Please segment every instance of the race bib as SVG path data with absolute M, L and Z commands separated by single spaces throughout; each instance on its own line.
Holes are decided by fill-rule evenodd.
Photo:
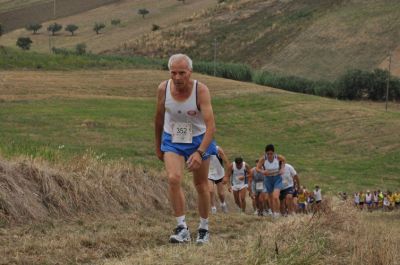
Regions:
M 177 122 L 177 123 L 172 124 L 172 142 L 175 143 L 192 143 L 192 124 L 190 123 L 181 123 Z
M 264 182 L 256 182 L 256 189 L 257 191 L 264 190 Z

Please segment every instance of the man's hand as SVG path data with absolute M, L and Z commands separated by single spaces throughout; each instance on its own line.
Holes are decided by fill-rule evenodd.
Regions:
M 156 154 L 159 160 L 164 161 L 164 153 L 160 150 L 162 149 L 158 148 L 156 150 Z
M 194 152 L 189 158 L 187 161 L 187 166 L 189 171 L 193 171 L 199 169 L 201 165 L 202 161 L 202 158 L 199 152 Z
M 228 192 L 231 192 L 232 191 L 232 187 L 230 185 L 228 188 Z
M 251 190 L 249 190 L 249 197 L 253 199 L 255 199 L 255 196 Z

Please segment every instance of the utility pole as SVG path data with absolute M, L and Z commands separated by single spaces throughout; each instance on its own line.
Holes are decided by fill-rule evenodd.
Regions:
M 386 93 L 386 103 L 385 108 L 386 112 L 388 108 L 388 104 L 389 90 L 390 79 L 391 73 L 391 55 L 392 57 L 391 53 L 389 53 L 389 57 L 388 74 L 387 82 Z
M 49 30 L 48 38 L 49 48 L 49 52 L 51 53 L 52 52 L 51 45 L 51 34 Z
M 56 0 L 54 0 L 54 4 L 53 7 L 54 5 L 53 13 L 53 17 L 55 20 L 56 16 Z
M 216 76 L 216 64 L 217 48 L 217 38 L 214 38 L 214 76 Z

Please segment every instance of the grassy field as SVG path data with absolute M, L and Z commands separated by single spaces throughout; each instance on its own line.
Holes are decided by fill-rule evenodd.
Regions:
M 18 37 L 24 36 L 28 36 L 33 40 L 32 51 L 49 52 L 49 42 L 51 42 L 51 46 L 58 47 L 71 48 L 80 43 L 86 43 L 89 50 L 93 52 L 100 52 L 114 48 L 122 47 L 132 40 L 144 33 L 150 32 L 152 28 L 152 24 L 156 24 L 163 28 L 187 17 L 194 13 L 213 6 L 216 4 L 216 0 L 188 1 L 184 4 L 175 0 L 163 0 L 129 1 L 125 0 L 117 3 L 101 7 L 79 14 L 63 18 L 57 19 L 56 22 L 65 26 L 68 24 L 76 24 L 79 28 L 74 36 L 63 30 L 56 36 L 50 39 L 46 31 L 47 26 L 55 21 L 43 22 L 43 27 L 39 34 L 33 35 L 24 29 L 17 30 L 3 35 L 0 39 L 0 45 L 10 46 L 14 47 Z M 93 27 L 96 22 L 101 22 L 106 24 L 106 28 L 98 35 L 93 31 Z M 141 8 L 147 8 L 150 12 L 144 20 L 137 12 Z M 111 26 L 111 19 L 121 19 L 121 24 L 117 26 Z
M 97 70 L 74 71 L 0 71 L 0 78 L 0 264 L 189 264 L 352 264 L 399 264 L 399 245 L 395 242 L 400 236 L 398 224 L 399 211 L 389 212 L 360 213 L 348 204 L 341 202 L 333 195 L 340 191 L 352 192 L 363 189 L 384 189 L 399 190 L 400 146 L 396 132 L 400 130 L 400 105 L 391 103 L 387 113 L 381 103 L 339 101 L 293 93 L 252 84 L 196 74 L 193 76 L 209 85 L 212 94 L 217 126 L 216 139 L 231 159 L 240 155 L 250 163 L 262 154 L 266 143 L 275 143 L 278 153 L 285 155 L 297 170 L 303 184 L 310 187 L 318 183 L 322 188 L 326 204 L 322 213 L 315 215 L 298 215 L 275 220 L 253 216 L 250 201 L 245 215 L 236 213 L 231 194 L 227 195 L 230 212 L 226 215 L 219 213 L 210 217 L 211 244 L 201 247 L 191 244 L 180 246 L 172 246 L 166 243 L 174 223 L 167 196 L 167 180 L 161 164 L 154 156 L 153 123 L 156 88 L 160 81 L 168 78 L 168 72 L 157 70 Z M 189 175 L 184 180 L 188 210 L 187 221 L 194 237 L 198 218 L 195 212 L 196 197 Z
M 263 153 L 264 146 L 268 143 L 275 143 L 278 152 L 286 156 L 299 172 L 306 185 L 320 184 L 325 190 L 335 192 L 339 190 L 351 191 L 361 188 L 398 188 L 400 145 L 396 133 L 400 128 L 400 110 L 397 104 L 389 104 L 389 111 L 385 113 L 383 104 L 344 102 L 286 92 L 256 85 L 194 74 L 195 76 L 210 86 L 218 130 L 215 139 L 227 152 L 231 159 L 240 155 L 247 161 L 251 163 Z M 149 167 L 162 168 L 154 156 L 153 137 L 153 121 L 155 101 L 155 89 L 161 80 L 168 78 L 168 72 L 153 70 L 127 70 L 89 71 L 78 72 L 36 71 L 4 71 L 0 73 L 0 123 L 0 151 L 8 157 L 21 154 L 39 156 L 55 161 L 67 159 L 90 150 L 97 156 L 106 159 L 123 159 Z

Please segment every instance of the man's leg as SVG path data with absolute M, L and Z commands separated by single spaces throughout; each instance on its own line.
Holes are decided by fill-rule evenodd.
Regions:
M 240 209 L 241 207 L 241 205 L 239 195 L 239 191 L 233 191 L 234 199 L 236 204 Z
M 223 185 L 222 181 L 217 184 L 216 183 L 217 189 L 217 191 L 220 202 L 220 207 L 221 205 L 222 212 L 227 213 L 228 211 L 228 209 L 225 200 L 224 183 Z
M 200 217 L 207 219 L 209 214 L 210 206 L 210 195 L 208 185 L 208 181 L 209 159 L 203 161 L 200 167 L 200 168 L 193 172 L 193 181 L 198 194 L 198 208 Z
M 169 241 L 172 243 L 180 243 L 189 242 L 191 241 L 189 230 L 188 230 L 185 218 L 185 200 L 182 188 L 181 187 L 181 182 L 183 177 L 184 167 L 185 162 L 183 157 L 171 152 L 166 152 L 164 155 L 164 161 L 168 177 L 169 188 L 169 195 L 174 213 L 177 221 L 177 226 L 175 230 L 173 235 L 170 236 Z
M 208 180 L 208 184 L 210 195 L 210 206 L 213 213 L 214 210 L 214 208 L 216 213 L 216 208 L 215 203 L 216 199 L 215 196 L 215 190 L 214 186 L 215 186 L 213 181 L 209 179 Z
M 279 199 L 280 191 L 279 189 L 275 189 L 273 192 L 271 198 L 272 196 L 272 209 L 273 213 L 277 214 L 278 213 L 279 215 L 280 207 L 280 201 Z
M 247 188 L 242 188 L 239 192 L 240 208 L 241 206 L 242 212 L 245 212 L 246 206 L 246 198 Z
M 220 182 L 216 185 L 217 187 L 217 191 L 219 199 L 221 204 L 225 203 L 225 197 L 224 188 L 224 184 L 221 182 Z
M 200 223 L 198 229 L 198 233 L 196 241 L 197 244 L 203 244 L 209 242 L 209 236 L 208 219 L 210 208 L 210 194 L 208 184 L 208 177 L 209 165 L 210 159 L 208 159 L 203 161 L 199 169 L 193 172 L 193 181 L 198 194 L 198 209 L 200 217 Z
M 294 210 L 293 205 L 293 195 L 291 194 L 287 194 L 285 200 L 285 204 L 287 208 L 288 215 L 293 214 Z
M 181 182 L 183 177 L 184 171 L 184 163 L 185 165 L 184 157 L 174 153 L 170 152 L 166 152 L 164 155 L 164 161 L 168 177 L 169 189 L 169 195 L 174 213 L 175 217 L 183 216 L 185 212 L 185 198 L 181 186 Z

